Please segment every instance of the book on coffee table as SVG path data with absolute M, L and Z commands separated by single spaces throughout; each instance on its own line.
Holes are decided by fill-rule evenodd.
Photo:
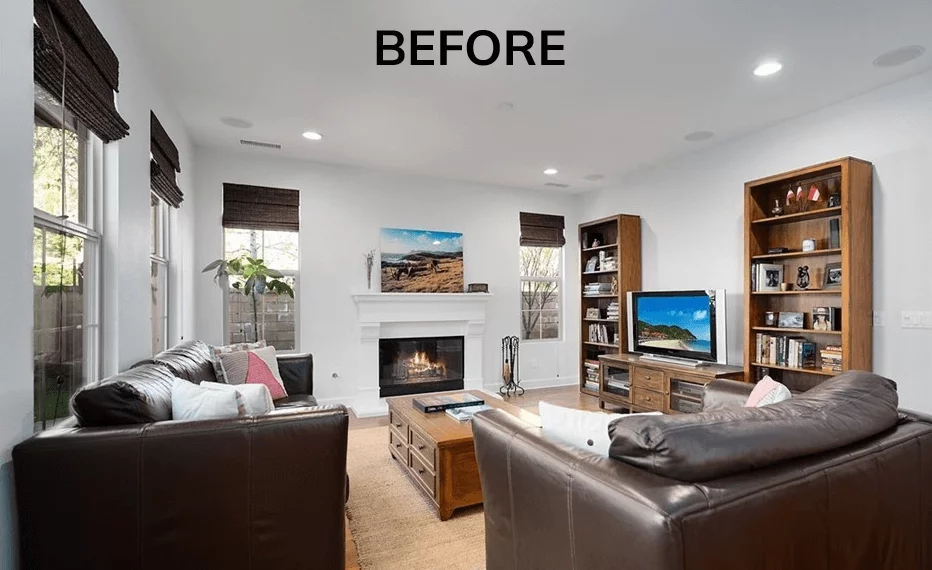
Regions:
M 422 412 L 427 413 L 439 412 L 449 409 L 483 405 L 486 402 L 480 398 L 466 393 L 461 394 L 425 396 L 412 399 L 415 408 Z
M 481 411 L 492 409 L 491 406 L 490 406 L 484 404 L 480 405 L 466 407 L 447 409 L 446 414 L 458 421 L 464 422 L 472 420 L 473 416 L 477 413 Z

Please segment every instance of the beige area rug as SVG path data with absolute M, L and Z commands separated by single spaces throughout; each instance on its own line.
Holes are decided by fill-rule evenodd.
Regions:
M 350 499 L 347 505 L 347 518 L 358 552 L 359 565 L 362 570 L 485 570 L 484 520 L 481 506 L 456 511 L 450 520 L 441 523 L 431 503 L 403 473 L 404 466 L 390 457 L 388 446 L 388 427 L 349 431 L 348 470 L 350 481 Z

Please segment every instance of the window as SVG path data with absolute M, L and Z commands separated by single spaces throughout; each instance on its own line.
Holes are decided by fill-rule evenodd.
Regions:
M 521 291 L 521 314 L 522 336 L 524 340 L 560 339 L 561 319 L 562 247 L 539 247 L 521 246 L 520 251 Z
M 168 237 L 169 205 L 153 192 L 150 196 L 150 253 L 152 306 L 151 308 L 152 347 L 153 355 L 167 349 L 168 313 L 168 289 L 167 284 L 168 278 L 169 262 L 167 258 L 168 246 Z
M 297 317 L 295 301 L 290 296 L 267 292 L 259 296 L 254 303 L 252 298 L 245 296 L 237 286 L 237 278 L 231 278 L 227 293 L 227 318 L 225 322 L 229 343 L 252 342 L 262 337 L 279 351 L 291 351 L 297 349 Z M 263 261 L 265 265 L 284 274 L 284 280 L 297 292 L 298 266 L 298 232 L 225 228 L 225 259 L 246 256 Z
M 34 241 L 33 245 L 34 317 L 34 420 L 37 431 L 53 426 L 57 421 L 70 415 L 69 402 L 74 392 L 86 382 L 97 380 L 99 373 L 98 251 L 100 246 L 95 207 L 99 193 L 93 181 L 94 157 L 102 143 L 49 94 L 37 86 L 34 137 Z

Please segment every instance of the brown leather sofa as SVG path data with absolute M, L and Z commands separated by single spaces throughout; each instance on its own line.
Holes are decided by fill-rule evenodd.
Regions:
M 498 410 L 479 413 L 473 423 L 484 497 L 488 570 L 574 569 L 653 570 L 926 570 L 932 568 L 932 418 L 896 410 L 895 384 L 878 376 L 861 373 L 841 376 L 787 402 L 763 408 L 742 408 L 752 386 L 730 381 L 715 381 L 707 387 L 703 414 L 625 418 L 613 423 L 611 457 L 599 456 L 550 439 L 540 430 Z M 693 480 L 670 477 L 671 472 Z
M 269 414 L 224 420 L 171 421 L 170 385 L 176 376 L 195 382 L 216 379 L 207 346 L 196 342 L 177 346 L 118 375 L 83 388 L 71 401 L 75 417 L 71 424 L 44 432 L 14 447 L 13 456 L 23 569 L 110 569 L 117 570 L 177 568 L 218 569 L 343 568 L 345 552 L 344 513 L 348 414 L 343 406 L 316 406 L 312 391 L 312 361 L 310 355 L 279 357 L 279 366 L 290 397 Z

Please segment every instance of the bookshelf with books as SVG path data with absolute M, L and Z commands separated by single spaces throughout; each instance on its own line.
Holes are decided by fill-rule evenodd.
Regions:
M 581 325 L 580 330 L 580 392 L 594 396 L 599 396 L 599 356 L 607 354 L 617 354 L 627 349 L 626 314 L 625 304 L 627 292 L 641 289 L 641 238 L 640 217 L 622 214 L 579 224 Z
M 750 182 L 745 185 L 745 296 L 744 357 L 746 378 L 755 382 L 767 374 L 795 390 L 804 391 L 845 370 L 872 370 L 872 164 L 849 157 Z

